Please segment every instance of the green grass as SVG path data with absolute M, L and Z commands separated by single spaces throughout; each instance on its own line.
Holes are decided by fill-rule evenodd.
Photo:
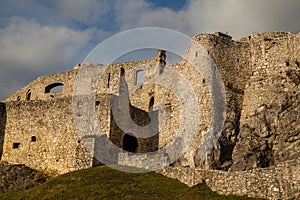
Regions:
M 129 199 L 149 200 L 154 199 L 169 199 L 173 200 L 178 199 L 192 199 L 196 200 L 201 199 L 212 199 L 216 200 L 227 199 L 250 199 L 245 197 L 227 196 L 221 196 L 213 192 L 204 184 L 200 184 L 192 188 L 190 188 L 183 184 L 177 181 L 155 173 L 134 174 L 117 171 L 105 166 L 97 167 L 78 171 L 59 176 L 28 190 L 5 193 L 0 194 L 0 199 L 7 199 L 14 200 L 25 199 L 23 200 L 37 199 L 41 200 L 46 199 L 53 199 L 57 200 L 62 199 L 99 199 L 103 200 L 108 199 L 120 199 L 124 200 Z

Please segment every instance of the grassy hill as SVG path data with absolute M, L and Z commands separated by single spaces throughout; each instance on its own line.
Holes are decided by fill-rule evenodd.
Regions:
M 161 175 L 155 173 L 137 174 L 127 173 L 115 170 L 105 166 L 97 167 L 78 171 L 59 176 L 28 190 L 17 191 L 0 194 L 0 199 L 7 199 L 14 200 L 25 199 L 23 200 L 37 199 L 41 200 L 46 199 L 85 199 L 99 199 L 103 200 L 108 199 L 137 199 L 141 200 L 162 199 L 211 199 L 215 200 L 228 199 L 250 199 L 245 197 L 225 196 L 221 196 L 211 191 L 205 184 L 201 184 L 194 187 L 190 188 L 175 180 L 167 178 Z

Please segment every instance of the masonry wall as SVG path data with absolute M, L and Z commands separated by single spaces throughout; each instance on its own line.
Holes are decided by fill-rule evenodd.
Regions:
M 2 160 L 17 164 L 21 163 L 36 169 L 42 169 L 53 170 L 59 173 L 65 173 L 74 170 L 88 167 L 92 165 L 91 155 L 87 152 L 79 154 L 75 151 L 81 148 L 84 152 L 84 149 L 76 133 L 76 129 L 73 118 L 72 105 L 72 98 L 64 98 L 60 99 L 54 99 L 49 101 L 11 102 L 6 103 L 6 112 L 7 116 L 6 120 L 5 139 Z M 76 158 L 81 160 L 81 162 L 76 162 Z M 80 158 L 75 157 L 81 154 Z
M 4 103 L 0 103 L 0 161 L 2 156 L 3 151 L 4 137 L 6 125 L 6 107 Z
M 4 127 L 6 123 L 5 134 L 4 151 L 2 160 L 17 164 L 21 163 L 36 169 L 43 169 L 56 171 L 58 173 L 63 173 L 93 166 L 96 161 L 93 157 L 93 148 L 89 152 L 79 137 L 74 120 L 72 96 L 71 97 L 57 98 L 49 100 L 42 100 L 20 101 L 8 102 L 5 104 L 1 104 L 2 114 L 6 114 L 6 118 L 2 117 L 1 121 Z M 125 134 L 114 122 L 111 110 L 111 94 L 95 95 L 95 108 L 99 125 L 101 129 L 111 141 L 121 148 L 123 148 L 122 140 Z M 138 138 L 139 152 L 149 152 L 158 149 L 158 134 L 150 138 Z M 131 106 L 130 114 L 135 123 L 143 127 L 151 122 L 148 113 L 140 109 Z
M 5 105 L 1 103 L 1 109 L 7 107 L 6 118 L 1 116 L 0 123 L 5 128 L 6 123 L 5 135 L 4 152 L 2 160 L 17 164 L 21 163 L 36 169 L 45 169 L 57 171 L 59 173 L 63 173 L 92 166 L 95 160 L 85 147 L 78 137 L 74 120 L 72 103 L 73 87 L 74 81 L 78 73 L 79 68 L 84 66 L 75 66 L 73 70 L 41 77 L 33 81 L 5 100 Z M 111 112 L 110 107 L 111 93 L 115 92 L 114 88 L 118 89 L 120 68 L 123 67 L 132 72 L 127 74 L 131 86 L 136 85 L 135 81 L 136 79 L 135 75 L 136 69 L 141 69 L 145 70 L 145 77 L 151 78 L 159 68 L 161 54 L 157 57 L 144 61 L 130 62 L 126 64 L 114 64 L 108 67 L 108 70 L 114 70 L 111 79 L 111 88 L 102 87 L 102 90 L 97 90 L 95 106 L 98 122 L 103 132 L 109 137 L 111 132 Z M 51 92 L 48 90 L 51 85 L 63 85 L 63 90 L 58 92 Z M 148 151 L 148 142 L 143 140 L 139 141 L 143 151 Z M 142 122 L 144 118 L 139 117 L 135 109 L 131 113 L 136 120 Z M 106 74 L 99 81 L 99 85 L 108 84 L 104 78 Z M 155 140 L 151 139 L 154 146 L 157 146 L 158 140 L 157 135 Z
M 146 82 L 147 80 L 151 80 L 154 76 L 158 74 L 161 68 L 165 66 L 165 51 L 159 51 L 156 57 L 145 60 L 142 60 L 130 62 L 117 63 L 107 66 L 106 70 L 102 77 L 100 78 L 98 87 L 96 92 L 101 94 L 103 93 L 118 94 L 120 79 L 120 71 L 122 67 L 125 71 L 125 76 L 128 86 L 130 92 L 142 85 L 137 83 L 137 72 L 142 70 L 144 73 L 143 82 Z
M 172 93 L 171 88 L 167 88 L 160 85 L 155 85 L 150 83 L 155 76 L 159 75 L 160 71 L 165 67 L 165 51 L 159 51 L 156 57 L 146 60 L 113 64 L 108 66 L 103 76 L 100 78 L 97 93 L 106 93 L 119 94 L 120 74 L 121 68 L 123 68 L 125 72 L 125 76 L 129 91 L 132 106 L 145 111 L 149 112 L 150 108 L 149 106 L 152 98 L 155 100 L 153 106 L 160 106 L 164 109 L 166 117 L 165 116 L 166 124 L 159 124 L 159 139 L 156 139 L 158 143 L 158 148 L 161 148 L 173 140 L 178 132 L 179 120 L 179 105 L 175 95 Z M 144 70 L 144 79 L 142 83 L 136 83 L 137 79 L 136 75 L 139 70 Z M 119 146 L 125 133 L 121 133 L 117 136 L 112 136 L 117 138 L 113 139 L 118 146 Z M 112 123 L 113 132 L 117 131 L 122 132 L 113 124 Z M 141 120 L 140 117 L 132 117 L 136 120 Z M 158 115 L 162 116 L 160 112 Z
M 42 76 L 33 81 L 4 100 L 4 102 L 19 101 L 43 100 L 49 100 L 57 98 L 60 98 L 68 96 L 72 96 L 73 90 L 73 84 L 78 71 L 79 70 L 75 69 L 74 70 L 53 74 Z M 63 84 L 63 91 L 55 92 L 46 92 L 46 87 L 58 83 Z
M 194 42 L 200 44 L 214 60 L 221 76 L 225 87 L 226 103 L 226 113 L 224 125 L 220 139 L 217 145 L 209 157 L 208 164 L 210 168 L 227 169 L 230 167 L 232 158 L 232 152 L 237 140 L 239 133 L 239 125 L 245 86 L 250 76 L 252 67 L 250 64 L 250 45 L 246 42 L 233 41 L 230 36 L 219 33 L 213 34 L 203 34 L 193 37 Z M 197 73 L 189 63 L 184 59 L 175 69 L 191 80 L 191 83 L 197 92 L 200 101 L 201 98 L 202 102 L 199 101 L 200 111 L 203 123 L 201 126 L 200 131 L 202 135 L 206 133 L 211 121 L 211 95 L 206 85 L 205 78 L 200 76 L 194 77 Z M 201 62 L 205 61 L 197 51 L 197 45 L 192 43 L 185 53 L 184 57 L 190 60 L 193 59 L 200 62 L 198 66 L 202 66 Z M 195 158 L 196 166 L 203 165 L 203 160 Z M 199 147 L 199 139 L 195 144 L 194 151 Z
M 299 168 L 300 160 L 296 159 L 268 168 L 262 169 L 255 169 L 247 171 L 229 172 L 218 170 L 211 170 L 195 169 L 180 167 L 166 167 L 158 172 L 171 178 L 177 179 L 182 182 L 190 186 L 193 186 L 204 182 L 214 191 L 220 194 L 227 195 L 235 195 L 277 200 L 278 199 L 291 199 L 296 197 L 300 197 L 300 172 Z
M 158 149 L 158 144 L 159 134 L 154 134 L 156 135 L 146 138 L 140 138 L 136 137 L 137 143 L 137 147 L 138 147 L 135 152 L 138 153 L 145 153 L 154 151 Z M 109 139 L 118 147 L 122 149 L 124 149 L 124 136 L 129 133 L 126 133 L 120 129 L 118 125 L 114 119 L 114 115 L 111 115 L 110 132 Z M 151 120 L 148 113 L 140 109 L 131 106 L 130 109 L 130 114 L 133 121 L 138 125 L 142 127 L 144 127 L 150 124 Z M 149 132 L 151 131 L 149 128 Z M 133 134 L 135 133 L 130 133 Z
M 268 199 L 291 199 L 300 196 L 300 183 L 299 164 L 300 164 L 299 160 L 294 160 L 274 166 L 267 169 L 255 169 L 247 171 L 239 172 L 233 172 L 215 171 L 217 170 L 209 171 L 200 171 L 204 179 L 206 184 L 214 191 L 218 192 L 218 193 L 227 195 L 232 194 L 241 196 L 256 197 Z
M 96 95 L 96 99 L 95 106 L 96 113 L 98 120 L 99 125 L 102 131 L 103 132 L 104 132 L 107 137 L 109 137 L 111 128 L 111 109 L 110 111 L 111 103 L 111 95 L 109 94 L 103 94 L 99 95 Z

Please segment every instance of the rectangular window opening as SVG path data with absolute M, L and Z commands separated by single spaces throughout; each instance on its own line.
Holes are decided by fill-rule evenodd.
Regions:
M 13 143 L 13 149 L 18 149 L 20 145 L 20 143 Z
M 138 70 L 136 73 L 136 84 L 139 84 L 144 82 L 144 70 Z
M 31 138 L 31 142 L 36 142 L 36 136 L 32 136 Z

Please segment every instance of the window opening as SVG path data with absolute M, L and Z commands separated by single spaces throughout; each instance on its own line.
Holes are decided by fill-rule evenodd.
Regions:
M 110 83 L 111 73 L 108 74 L 107 88 L 111 87 L 110 86 Z
M 136 84 L 139 84 L 144 82 L 144 70 L 138 70 L 136 73 Z
M 13 149 L 18 149 L 20 145 L 20 143 L 13 143 Z
M 62 92 L 64 89 L 64 84 L 62 83 L 54 83 L 52 84 L 51 84 L 45 87 L 45 93 L 60 92 Z
M 152 109 L 153 109 L 154 103 L 154 97 L 151 97 L 149 104 L 149 110 Z
M 36 142 L 36 136 L 32 136 L 31 138 L 31 142 Z
M 31 100 L 31 90 L 28 90 L 27 94 L 26 92 L 26 100 L 29 101 Z

